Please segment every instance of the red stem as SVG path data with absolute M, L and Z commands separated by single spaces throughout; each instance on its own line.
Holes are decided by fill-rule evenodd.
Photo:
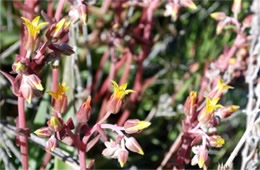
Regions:
M 52 157 L 52 156 L 49 152 L 45 152 L 45 154 L 43 162 L 40 168 L 40 170 L 45 170 L 46 168 L 46 167 L 50 161 Z
M 22 169 L 24 170 L 28 170 L 29 166 L 28 163 L 28 146 L 27 142 L 28 140 L 27 136 L 20 136 L 19 138 L 21 155 L 22 163 Z M 25 107 L 25 101 L 23 97 L 18 97 L 18 108 L 19 124 L 19 128 L 25 130 L 26 130 L 26 124 Z
M 47 13 L 49 17 L 53 17 L 53 0 L 49 0 L 48 3 Z
M 55 17 L 56 21 L 59 21 L 61 17 L 62 11 L 65 1 L 66 0 L 59 0 L 59 2 L 56 10 Z
M 56 92 L 59 80 L 59 68 L 58 67 L 54 67 L 52 70 L 52 91 Z
M 23 170 L 27 170 L 29 169 L 28 158 L 28 137 L 26 136 L 20 136 L 19 138 L 21 155 L 22 163 L 22 168 Z M 24 98 L 19 96 L 18 99 L 18 110 L 19 128 L 23 130 L 26 130 L 26 124 L 25 105 L 25 100 Z M 20 49 L 20 55 L 25 56 L 26 52 L 23 43 L 24 45 L 24 27 L 21 27 L 20 38 L 21 42 Z M 24 5 L 28 7 L 29 10 L 34 9 L 35 4 L 34 1 L 29 0 L 25 0 Z M 33 12 L 28 12 L 27 10 L 23 10 L 23 16 L 31 20 L 33 19 Z
M 78 153 L 79 151 L 78 155 L 79 157 L 80 169 L 82 170 L 86 170 L 86 159 L 85 150 L 82 150 L 79 146 L 78 148 Z

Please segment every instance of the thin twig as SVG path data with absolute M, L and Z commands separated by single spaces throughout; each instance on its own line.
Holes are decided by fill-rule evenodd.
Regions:
M 0 60 L 4 60 L 5 58 L 9 56 L 13 53 L 15 52 L 13 51 L 15 51 L 19 48 L 20 44 L 20 41 L 18 41 L 12 45 L 3 52 L 0 54 Z

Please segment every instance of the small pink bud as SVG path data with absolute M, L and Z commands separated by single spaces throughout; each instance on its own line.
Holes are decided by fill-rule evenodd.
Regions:
M 222 21 L 221 21 L 217 24 L 216 33 L 217 35 L 221 34 L 224 29 L 225 25 L 226 24 Z
M 196 110 L 196 106 L 197 94 L 196 92 L 192 91 L 189 96 L 186 100 L 184 106 L 184 113 L 187 115 L 192 115 L 194 114 Z
M 197 7 L 193 2 L 192 0 L 182 0 L 180 1 L 182 6 L 189 8 L 193 10 L 197 9 Z
M 178 17 L 178 14 L 180 9 L 180 5 L 177 3 L 169 3 L 165 5 L 166 9 L 164 13 L 164 16 L 171 16 L 171 19 L 174 21 L 176 21 Z
M 46 143 L 45 149 L 49 151 L 51 150 L 52 152 L 57 146 L 57 140 L 53 135 Z
M 214 147 L 218 147 L 216 148 L 222 147 L 225 143 L 225 141 L 221 136 L 217 135 L 213 135 L 212 137 L 211 135 L 209 141 L 211 146 Z
M 41 80 L 34 74 L 30 74 L 32 75 L 23 75 L 23 80 L 27 83 L 34 89 L 42 91 L 43 89 L 42 85 L 41 84 Z
M 230 105 L 232 106 L 226 106 L 223 108 L 219 110 L 219 114 L 221 118 L 226 118 L 230 116 L 233 112 L 237 111 L 240 107 L 235 105 Z
M 82 4 L 82 6 L 81 4 L 79 8 L 80 18 L 84 25 L 85 24 L 86 26 L 87 22 L 87 6 L 84 4 Z
M 208 159 L 208 150 L 202 147 L 200 147 L 197 154 L 198 156 L 198 166 L 201 168 L 205 168 L 206 166 L 206 162 Z
M 125 141 L 126 139 L 126 144 L 125 144 L 127 148 L 128 149 L 133 152 L 135 152 L 141 155 L 144 155 L 144 153 L 141 147 L 134 137 L 127 138 L 126 136 Z
M 23 97 L 23 99 L 24 97 L 29 104 L 30 104 L 32 99 L 33 94 L 33 90 L 32 90 L 31 86 L 25 83 L 24 84 L 22 80 L 22 82 L 19 90 L 20 91 Z
M 128 159 L 128 151 L 125 149 L 120 149 L 118 152 L 118 162 L 119 162 L 121 167 L 125 167 L 124 166 Z
M 91 100 L 91 96 L 89 96 L 86 102 L 82 104 L 79 110 L 76 115 L 77 120 L 79 123 L 83 123 L 83 124 L 87 123 L 90 118 L 91 110 L 91 105 L 90 107 Z
M 141 121 L 137 119 L 131 119 L 127 120 L 124 124 L 125 132 L 129 134 L 140 132 L 142 130 L 150 126 L 151 124 L 150 122 L 146 121 Z
M 218 21 L 224 20 L 226 18 L 226 14 L 223 12 L 214 12 L 216 13 L 211 13 L 210 16 L 214 19 Z
M 234 0 L 232 7 L 232 11 L 234 14 L 236 18 L 237 16 L 241 11 L 242 4 L 241 0 Z
M 35 131 L 33 132 L 38 136 L 44 138 L 50 137 L 52 134 L 52 133 L 49 127 L 43 127 L 39 129 L 38 129 Z
M 254 15 L 252 14 L 248 16 L 243 20 L 243 25 L 245 28 L 249 28 L 251 26 L 252 20 Z

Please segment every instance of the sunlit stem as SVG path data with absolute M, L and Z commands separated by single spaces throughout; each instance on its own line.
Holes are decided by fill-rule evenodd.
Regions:
M 23 170 L 28 170 L 29 166 L 28 165 L 28 143 L 27 145 L 28 140 L 27 136 L 19 136 L 20 150 L 21 151 L 22 167 Z M 18 114 L 19 124 L 19 128 L 25 130 L 26 128 L 26 123 L 25 106 L 25 99 L 22 97 L 18 97 Z

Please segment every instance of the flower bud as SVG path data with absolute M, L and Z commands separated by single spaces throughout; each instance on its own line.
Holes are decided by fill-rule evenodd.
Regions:
M 124 166 L 128 159 L 128 151 L 125 149 L 120 149 L 118 152 L 118 162 L 119 162 L 121 167 L 125 167 Z
M 86 102 L 82 104 L 79 110 L 76 115 L 77 120 L 79 123 L 83 123 L 83 124 L 87 123 L 90 118 L 91 110 L 91 105 L 90 107 L 91 100 L 91 96 L 89 96 Z
M 44 138 L 50 137 L 52 134 L 52 132 L 49 127 L 43 127 L 39 129 L 38 129 L 35 131 L 33 132 L 38 136 Z
M 62 34 L 68 32 L 69 27 L 71 23 L 69 22 L 71 21 L 66 21 L 66 19 L 64 18 L 60 20 L 55 26 L 53 30 L 51 30 L 51 36 L 55 38 L 61 37 L 59 36 Z
M 254 15 L 252 14 L 248 16 L 243 20 L 243 27 L 248 28 L 251 26 L 252 20 Z
M 146 121 L 140 121 L 137 119 L 131 119 L 127 120 L 124 124 L 125 132 L 129 134 L 140 132 L 142 130 L 150 126 L 151 124 L 150 122 Z
M 126 136 L 125 141 L 126 139 L 126 144 L 125 144 L 127 148 L 128 149 L 133 152 L 135 152 L 141 155 L 144 155 L 144 153 L 141 147 L 134 137 L 127 138 Z
M 204 168 L 206 166 L 206 162 L 208 159 L 208 150 L 206 149 L 201 149 L 198 153 L 198 165 L 200 168 Z
M 211 146 L 214 147 L 218 147 L 216 148 L 222 147 L 225 143 L 225 141 L 221 136 L 217 135 L 213 135 L 212 137 L 211 135 L 209 141 Z
M 23 75 L 23 77 L 24 81 L 28 83 L 32 88 L 33 89 L 39 90 L 42 91 L 43 89 L 41 82 L 41 80 L 34 74 L 30 74 L 32 75 Z
M 226 18 L 226 14 L 223 12 L 214 12 L 216 13 L 211 13 L 210 16 L 214 19 L 218 21 L 223 20 Z
M 197 93 L 193 91 L 191 91 L 189 96 L 186 100 L 184 106 L 184 113 L 187 115 L 193 115 L 195 113 L 196 109 L 196 105 Z
M 183 5 L 185 7 L 189 8 L 193 10 L 197 9 L 197 7 L 193 2 L 192 0 L 181 0 L 180 3 L 181 1 L 181 5 Z
M 217 25 L 216 32 L 217 35 L 221 34 L 224 29 L 225 25 L 225 22 L 224 21 L 220 21 Z
M 61 119 L 60 121 L 59 118 L 55 116 L 51 116 L 51 118 L 48 122 L 48 125 L 50 129 L 56 132 L 60 130 L 62 127 Z
M 233 112 L 237 111 L 240 107 L 236 105 L 232 105 L 230 106 L 226 106 L 223 108 L 219 110 L 219 116 L 222 118 L 226 118 L 230 116 Z
M 241 0 L 234 0 L 232 7 L 232 11 L 234 14 L 236 18 L 237 16 L 241 11 L 242 4 Z
M 80 18 L 83 24 L 86 25 L 87 23 L 87 6 L 85 4 L 81 4 L 83 5 L 80 5 L 79 10 Z
M 24 99 L 26 99 L 26 100 L 30 105 L 32 98 L 33 94 L 33 90 L 32 90 L 31 86 L 30 86 L 22 81 L 20 88 L 20 91 Z
M 49 151 L 51 150 L 52 152 L 57 146 L 57 140 L 53 135 L 46 143 L 45 149 Z
M 180 5 L 176 3 L 169 3 L 165 5 L 166 9 L 164 13 L 164 16 L 171 16 L 171 19 L 174 21 L 176 21 L 178 17 L 179 9 L 180 11 Z
M 192 149 L 195 154 L 191 161 L 191 165 L 193 166 L 197 164 L 198 164 L 199 167 L 205 169 L 207 169 L 207 165 L 206 164 L 208 160 L 208 149 L 204 148 L 206 147 L 200 146 L 195 146 L 193 147 L 192 148 Z

